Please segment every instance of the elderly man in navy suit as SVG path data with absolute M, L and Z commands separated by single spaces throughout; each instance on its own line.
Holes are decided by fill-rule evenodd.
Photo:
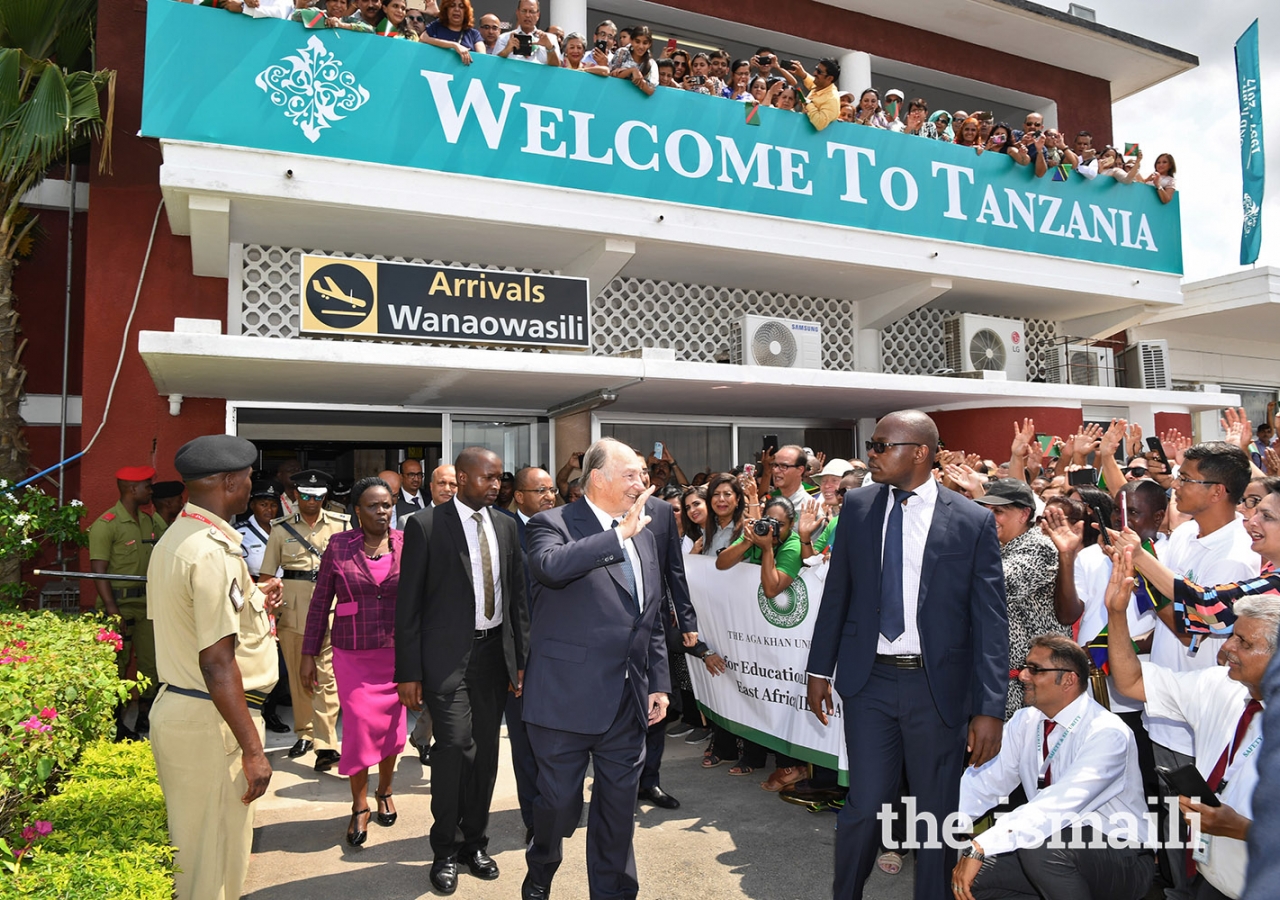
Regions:
M 931 471 L 939 440 L 936 424 L 922 412 L 910 410 L 884 416 L 867 445 L 874 486 L 846 493 L 808 661 L 808 704 L 824 726 L 833 708 L 831 676 L 841 697 L 852 788 L 836 825 L 834 898 L 860 898 L 878 849 L 881 807 L 898 799 L 903 760 L 919 814 L 932 815 L 938 837 L 947 816 L 957 810 L 966 747 L 971 765 L 980 766 L 999 753 L 1008 681 L 1008 626 L 1003 572 L 993 515 L 986 509 L 936 483 Z M 917 852 L 915 900 L 940 900 L 951 896 L 949 877 L 955 854 L 938 845 Z
M 533 589 L 529 658 L 524 681 L 523 719 L 538 767 L 538 796 L 534 804 L 534 835 L 527 851 L 528 874 L 522 886 L 521 900 L 545 900 L 562 858 L 562 841 L 574 832 L 581 812 L 583 785 L 588 762 L 595 768 L 586 847 L 589 889 L 592 900 L 634 900 L 638 890 L 633 844 L 634 814 L 648 725 L 665 717 L 670 681 L 662 623 L 663 576 L 645 505 L 653 490 L 644 488 L 639 457 L 627 446 L 609 438 L 595 442 L 583 457 L 585 496 L 570 504 L 537 514 L 527 525 L 528 562 Z

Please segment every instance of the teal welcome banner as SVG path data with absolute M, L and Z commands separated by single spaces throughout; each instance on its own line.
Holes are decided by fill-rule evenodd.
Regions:
M 245 17 L 184 3 L 149 3 L 142 133 L 149 137 L 220 144 L 458 173 L 868 229 L 1179 274 L 1182 268 L 1178 199 L 1163 206 L 1153 188 L 1102 177 L 1089 182 L 1072 171 L 1063 182 L 1016 165 L 1008 157 L 840 122 L 817 133 L 803 114 L 763 108 L 759 127 L 746 124 L 744 104 L 661 88 L 650 98 L 624 81 L 478 55 L 465 67 L 453 51 L 347 31 L 309 30 L 297 23 Z
M 1241 148 L 1243 217 L 1240 256 L 1240 264 L 1247 265 L 1256 262 L 1260 251 L 1261 239 L 1261 217 L 1265 185 L 1265 152 L 1264 148 L 1258 38 L 1258 20 L 1255 20 L 1235 44 L 1240 116 L 1239 133 Z

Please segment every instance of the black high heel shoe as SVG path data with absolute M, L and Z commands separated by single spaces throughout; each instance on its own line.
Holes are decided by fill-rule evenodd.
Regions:
M 367 833 L 368 818 L 370 811 L 367 807 L 361 810 L 353 810 L 346 836 L 347 843 L 352 846 L 360 846 L 367 840 Z M 358 829 L 359 817 L 365 816 L 365 829 Z
M 398 817 L 398 812 L 382 812 L 384 804 L 388 806 L 392 795 L 391 793 L 382 794 L 375 791 L 378 806 L 377 819 L 380 825 L 387 827 L 394 825 Z

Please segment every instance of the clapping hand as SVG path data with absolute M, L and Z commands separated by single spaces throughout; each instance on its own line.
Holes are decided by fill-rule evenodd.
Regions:
M 1252 425 L 1244 408 L 1235 409 L 1227 407 L 1224 411 L 1224 417 L 1219 421 L 1224 433 L 1223 441 L 1238 446 L 1247 453 L 1253 432 Z
M 1122 418 L 1113 418 L 1110 425 L 1100 439 L 1098 448 L 1100 457 L 1114 457 L 1116 452 L 1124 441 L 1128 422 Z
M 1127 546 L 1114 553 L 1112 571 L 1105 595 L 1105 603 L 1108 610 L 1113 613 L 1125 614 L 1131 601 L 1134 583 L 1133 548 Z
M 1020 428 L 1015 420 L 1014 427 L 1014 435 L 1011 447 L 1011 459 L 1029 459 L 1030 444 L 1036 440 L 1035 422 L 1030 418 L 1024 418 Z
M 1084 521 L 1071 522 L 1060 505 L 1046 506 L 1041 523 L 1041 528 L 1054 544 L 1061 556 L 1075 556 L 1083 547 Z
M 1161 443 L 1167 453 L 1172 459 L 1173 464 L 1180 466 L 1183 462 L 1185 453 L 1192 443 L 1190 439 L 1175 428 L 1166 431 L 1161 437 Z
M 967 465 L 949 464 L 943 467 L 944 476 L 958 488 L 968 493 L 971 499 L 985 495 L 985 490 L 975 470 Z

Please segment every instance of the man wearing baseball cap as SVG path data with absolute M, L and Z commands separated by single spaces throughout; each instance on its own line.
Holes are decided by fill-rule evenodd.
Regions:
M 339 705 L 332 665 L 332 651 L 327 636 L 316 660 L 318 687 L 312 692 L 301 681 L 302 648 L 308 612 L 322 555 L 332 536 L 349 528 L 349 517 L 323 508 L 332 479 L 322 470 L 308 469 L 293 475 L 293 482 L 298 494 L 298 511 L 273 520 L 261 564 L 260 579 L 271 577 L 282 566 L 284 583 L 283 600 L 277 622 L 277 632 L 287 671 L 292 699 L 296 741 L 287 754 L 290 758 L 298 758 L 315 749 L 315 771 L 325 771 L 336 765 L 340 757 L 336 730 Z
M 93 573 L 145 576 L 153 548 L 166 526 L 160 517 L 140 510 L 152 502 L 152 482 L 157 472 L 151 466 L 129 466 L 115 472 L 120 501 L 96 519 L 89 529 L 90 568 Z M 140 732 L 149 730 L 149 713 L 157 687 L 154 634 L 148 617 L 146 584 L 138 582 L 95 580 L 98 609 L 117 620 L 123 644 L 117 655 L 117 666 L 120 677 L 125 678 L 131 658 L 136 657 L 138 674 L 146 677 L 149 683 L 139 698 L 138 716 L 133 731 L 125 726 L 125 716 L 129 703 L 122 703 L 116 710 L 116 740 L 137 739 Z
M 156 701 L 151 742 L 159 781 L 165 797 L 170 838 L 176 849 L 175 895 L 180 900 L 239 897 L 249 863 L 255 800 L 265 793 L 273 772 L 263 749 L 262 701 L 279 678 L 268 614 L 280 600 L 281 582 L 275 578 L 255 585 L 242 555 L 240 535 L 229 522 L 246 509 L 251 486 L 251 467 L 259 456 L 253 443 L 225 433 L 197 438 L 178 450 L 174 464 L 185 483 L 190 500 L 156 546 L 147 573 L 154 601 L 150 610 L 157 638 L 157 668 L 164 685 Z
M 894 88 L 886 92 L 884 105 L 889 131 L 902 132 L 905 128 L 903 116 L 905 101 L 905 96 L 900 89 Z

